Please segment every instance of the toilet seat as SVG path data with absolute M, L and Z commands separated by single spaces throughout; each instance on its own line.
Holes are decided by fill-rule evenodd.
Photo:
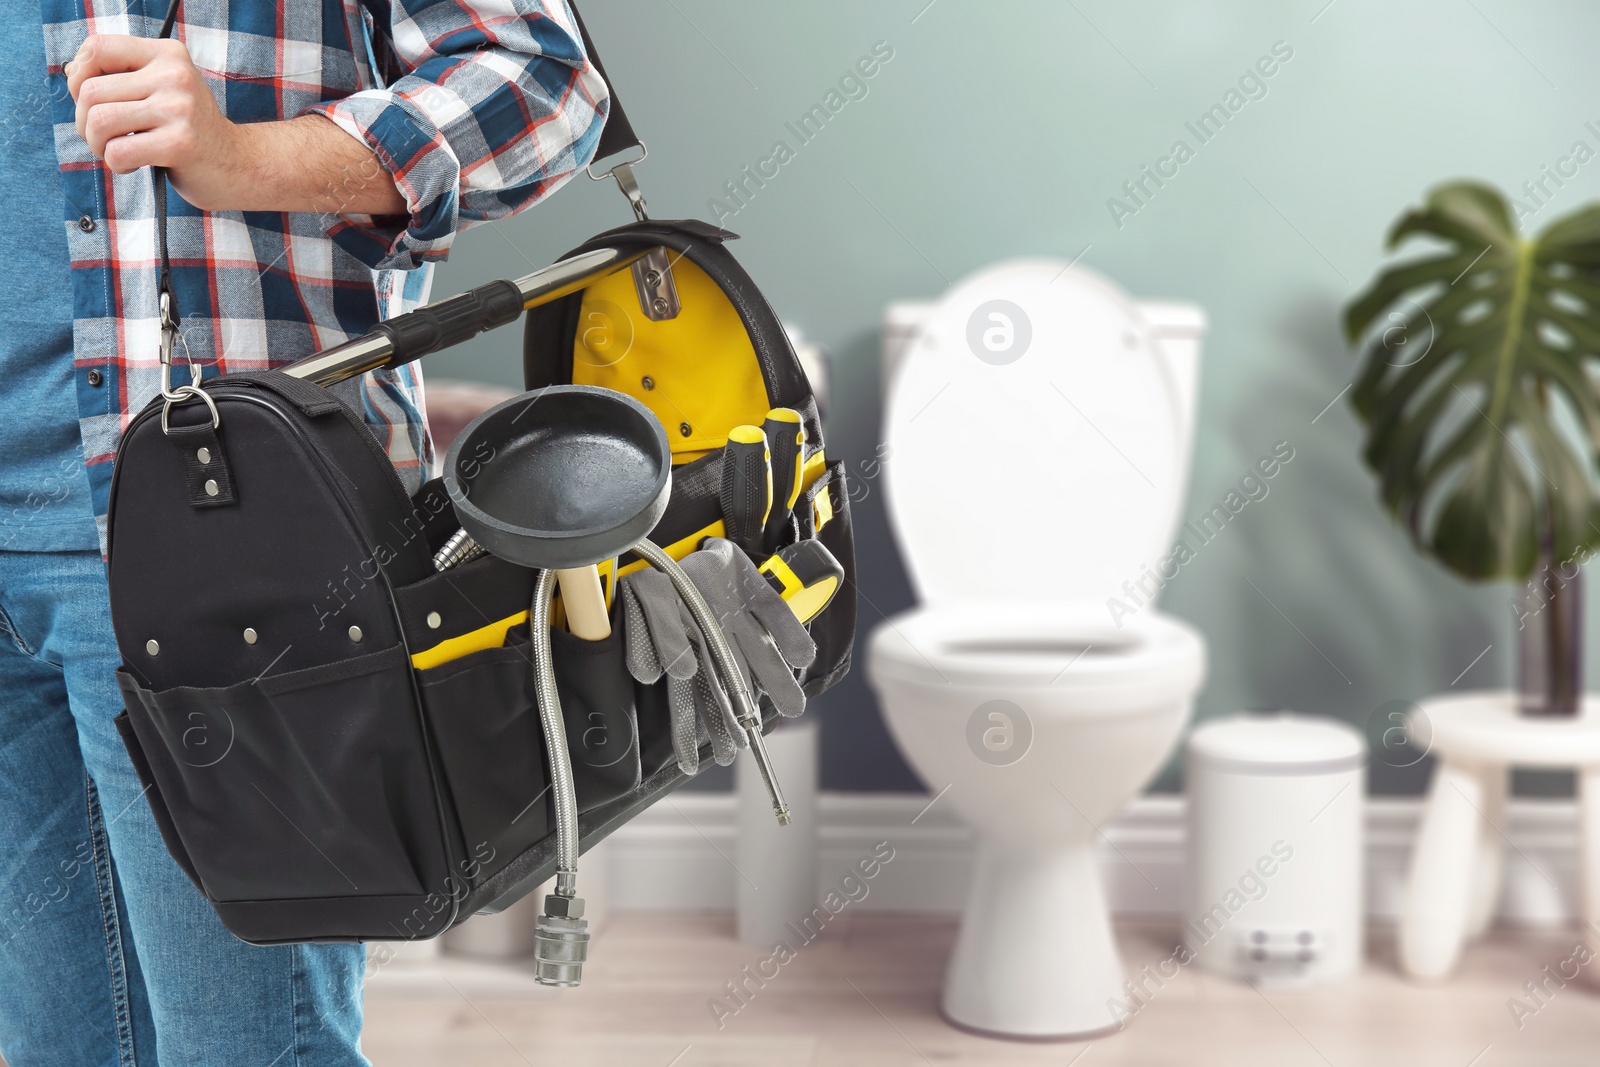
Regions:
M 1194 629 L 1174 618 L 1152 610 L 1125 620 L 1120 628 L 1110 621 L 1101 605 L 1057 606 L 991 603 L 921 607 L 892 618 L 874 631 L 869 646 L 868 671 L 874 683 L 1000 691 L 1048 691 L 1054 707 L 1064 712 L 1107 713 L 1148 707 L 1191 695 L 1200 687 L 1205 670 L 1205 642 Z
M 1172 372 L 1143 314 L 1125 293 L 1098 275 L 1057 259 L 1021 259 L 989 267 L 961 281 L 939 300 L 904 353 L 885 409 L 884 477 L 891 523 L 920 603 L 1009 600 L 1102 604 L 1170 548 L 1186 481 L 1187 414 Z

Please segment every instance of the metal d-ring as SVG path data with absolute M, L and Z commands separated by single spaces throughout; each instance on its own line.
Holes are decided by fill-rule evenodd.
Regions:
M 216 431 L 220 426 L 220 415 L 214 401 L 205 390 L 196 385 L 183 385 L 172 391 L 165 399 L 161 413 L 161 428 L 164 435 L 170 435 L 168 420 L 169 412 L 172 406 L 187 396 L 197 397 L 204 402 L 210 411 L 212 430 Z
M 648 160 L 648 148 L 641 140 L 638 144 L 642 154 L 636 159 L 629 160 L 615 164 L 602 173 L 596 174 L 591 163 L 585 168 L 592 180 L 602 180 L 607 177 L 613 178 L 617 183 L 619 188 L 628 200 L 639 222 L 643 222 L 649 219 L 646 202 L 633 172 L 634 168 Z
M 593 163 L 588 164 L 585 169 L 588 175 L 592 180 L 601 181 L 613 176 L 612 171 L 618 166 L 636 166 L 648 160 L 648 149 L 645 143 L 641 140 L 637 144 L 641 151 L 639 158 L 626 160 L 598 174 L 594 170 Z

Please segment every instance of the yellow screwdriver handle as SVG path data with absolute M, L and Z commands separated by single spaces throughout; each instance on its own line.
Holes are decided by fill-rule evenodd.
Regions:
M 784 542 L 793 507 L 803 489 L 803 479 L 805 431 L 799 412 L 789 408 L 774 408 L 767 413 L 762 429 L 767 442 L 773 486 L 772 506 L 765 524 L 765 545 L 780 545 Z

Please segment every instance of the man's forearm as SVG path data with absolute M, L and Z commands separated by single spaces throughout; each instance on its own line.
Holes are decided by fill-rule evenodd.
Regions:
M 189 189 L 183 177 L 174 172 L 180 194 L 205 210 L 277 211 L 382 215 L 406 214 L 407 205 L 391 177 L 371 149 L 319 115 L 307 115 L 293 120 L 233 125 L 221 165 L 209 170 L 202 188 Z
M 408 205 L 372 150 L 318 114 L 277 122 L 237 124 L 224 118 L 182 43 L 120 36 L 90 36 L 66 70 L 69 90 L 76 102 L 76 126 L 94 153 L 118 174 L 153 165 L 166 167 L 177 191 L 191 204 L 208 211 L 278 211 L 388 215 L 405 213 Z

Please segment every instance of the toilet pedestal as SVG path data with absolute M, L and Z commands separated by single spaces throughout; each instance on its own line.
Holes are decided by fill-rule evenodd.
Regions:
M 1113 938 L 1097 860 L 1091 840 L 1065 847 L 1019 853 L 988 842 L 980 843 L 972 889 L 946 979 L 942 1011 L 952 1024 L 988 1035 L 1025 1038 L 1076 1038 L 1120 1028 L 1110 1001 L 1125 998 L 1123 966 Z

